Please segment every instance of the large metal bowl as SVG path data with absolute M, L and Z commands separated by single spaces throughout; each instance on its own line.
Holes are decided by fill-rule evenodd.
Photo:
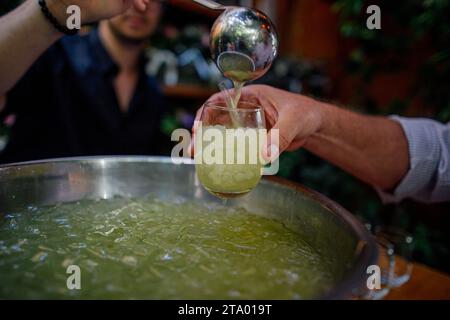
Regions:
M 126 197 L 134 197 L 152 195 L 167 201 L 180 197 L 202 201 L 220 201 L 207 193 L 201 186 L 196 176 L 193 164 L 174 165 L 169 158 L 114 157 L 112 158 L 84 158 L 53 160 L 0 166 L 0 214 L 32 205 L 49 205 L 86 199 L 110 199 L 117 196 Z M 347 211 L 332 201 L 319 194 L 292 183 L 277 179 L 265 179 L 253 192 L 244 198 L 231 201 L 230 205 L 243 207 L 255 213 L 276 215 L 279 219 L 285 221 L 300 234 L 317 250 L 327 257 L 331 263 L 334 273 L 341 279 L 324 298 L 336 299 L 351 298 L 354 291 L 364 288 L 368 276 L 366 272 L 368 266 L 376 263 L 377 249 L 373 239 L 367 230 Z

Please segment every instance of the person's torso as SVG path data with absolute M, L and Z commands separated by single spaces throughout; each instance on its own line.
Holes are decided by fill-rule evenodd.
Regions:
M 162 98 L 155 81 L 144 74 L 144 65 L 142 64 L 136 89 L 126 113 L 121 111 L 113 84 L 114 79 L 119 71 L 101 44 L 96 30 L 87 36 L 68 38 L 62 40 L 46 52 L 37 63 L 36 70 L 31 70 L 22 81 L 29 82 L 17 88 L 17 92 L 13 94 L 11 104 L 21 104 L 10 108 L 17 118 L 11 132 L 10 141 L 2 157 L 1 162 L 22 161 L 57 157 L 104 155 L 141 155 L 158 153 L 160 121 L 163 110 Z M 20 96 L 14 100 L 14 95 Z

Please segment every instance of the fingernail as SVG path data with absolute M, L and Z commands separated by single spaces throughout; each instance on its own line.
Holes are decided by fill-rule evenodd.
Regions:
M 266 165 L 270 163 L 270 159 L 269 148 L 267 145 L 263 148 L 262 152 L 262 156 L 264 163 L 262 164 Z
M 280 156 L 279 147 L 277 145 L 273 145 L 273 144 L 269 147 L 270 157 L 270 161 L 272 162 L 279 158 L 279 154 Z
M 264 159 L 268 162 L 272 162 L 276 160 L 279 156 L 279 147 L 276 145 L 270 145 L 264 149 L 263 155 Z

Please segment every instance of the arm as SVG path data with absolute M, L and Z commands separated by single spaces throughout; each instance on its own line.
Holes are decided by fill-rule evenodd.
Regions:
M 450 200 L 450 122 L 446 125 L 429 119 L 414 119 L 408 118 L 392 117 L 395 121 L 401 125 L 408 141 L 410 162 L 409 171 L 394 192 L 390 194 L 380 193 L 385 202 L 397 202 L 407 198 L 412 198 L 419 201 L 428 202 L 442 202 Z
M 319 129 L 308 138 L 305 143 L 305 148 L 320 157 L 330 162 L 370 185 L 386 190 L 394 190 L 409 170 L 409 160 L 408 143 L 404 132 L 400 124 L 388 118 L 366 116 L 358 114 L 330 105 L 317 103 L 316 107 L 320 110 L 322 123 Z
M 28 0 L 12 12 L 0 18 L 0 96 L 4 95 L 11 89 L 43 52 L 47 49 L 62 36 L 44 17 L 36 0 Z M 79 5 L 81 9 L 83 23 L 90 22 L 112 17 L 123 12 L 133 5 L 140 10 L 144 10 L 149 0 L 74 0 L 70 1 L 64 0 L 47 0 L 48 8 L 62 24 L 67 17 L 66 12 L 67 5 Z
M 291 150 L 302 147 L 348 172 L 363 181 L 377 188 L 386 202 L 398 202 L 407 198 L 425 202 L 441 202 L 450 200 L 450 124 L 445 125 L 428 119 L 411 119 L 395 117 L 389 118 L 360 115 L 338 107 L 268 87 L 253 86 L 247 88 L 244 95 L 246 99 L 256 99 L 267 112 L 270 127 L 280 130 L 280 151 Z
M 365 116 L 302 96 L 265 86 L 249 86 L 244 88 L 242 96 L 244 100 L 257 101 L 265 111 L 268 127 L 279 130 L 280 137 L 279 146 L 268 146 L 267 150 L 292 151 L 303 147 L 320 157 L 330 162 L 369 184 L 384 190 L 393 190 L 407 173 L 409 168 L 409 156 L 407 139 L 399 123 L 386 118 Z M 272 159 L 278 156 L 278 152 L 266 152 Z M 218 94 L 210 99 L 217 99 L 222 97 Z

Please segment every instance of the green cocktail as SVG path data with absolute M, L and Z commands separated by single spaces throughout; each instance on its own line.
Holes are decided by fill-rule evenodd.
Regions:
M 239 108 L 229 108 L 224 104 L 216 103 L 206 104 L 202 115 L 200 127 L 196 134 L 195 148 L 196 152 L 195 158 L 197 174 L 203 186 L 210 192 L 222 198 L 233 198 L 247 194 L 257 186 L 261 179 L 263 171 L 262 147 L 266 138 L 265 122 L 263 113 L 261 109 L 249 103 L 239 102 Z
M 24 210 L 0 215 L 0 299 L 301 299 L 313 298 L 322 294 L 335 283 L 328 261 L 310 246 L 302 237 L 282 222 L 238 208 L 228 208 L 214 203 L 198 204 L 180 199 L 172 203 L 164 202 L 150 198 L 128 199 L 117 198 L 111 200 L 85 201 L 46 207 L 30 207 Z M 67 268 L 71 265 L 79 266 L 81 273 L 81 290 L 70 290 L 67 286 Z

